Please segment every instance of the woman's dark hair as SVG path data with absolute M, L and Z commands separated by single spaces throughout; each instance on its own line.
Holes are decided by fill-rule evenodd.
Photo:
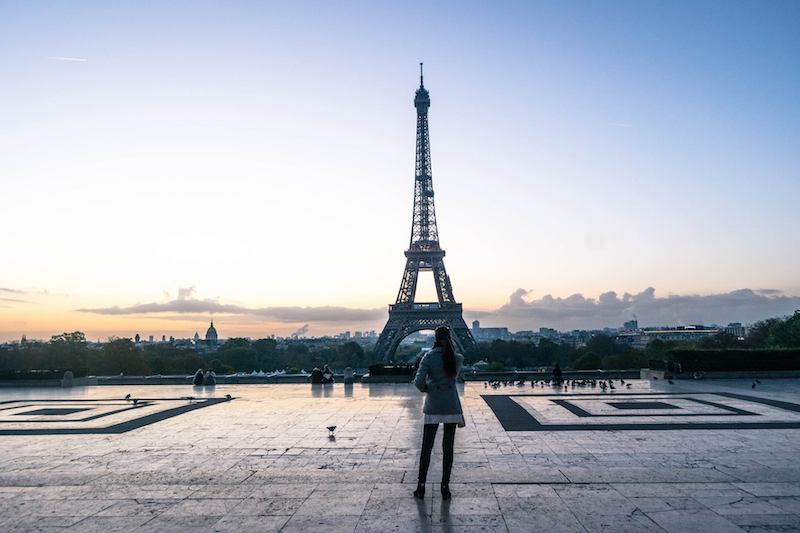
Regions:
M 455 355 L 455 351 L 449 328 L 440 325 L 435 331 L 435 338 L 434 347 L 439 346 L 442 350 L 444 370 L 448 377 L 456 377 L 457 371 L 457 364 Z

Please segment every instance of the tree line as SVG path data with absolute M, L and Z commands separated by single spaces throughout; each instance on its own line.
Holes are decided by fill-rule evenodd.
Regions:
M 36 377 L 45 371 L 57 375 L 69 369 L 76 376 L 99 375 L 151 375 L 190 374 L 201 368 L 221 373 L 284 370 L 288 372 L 306 370 L 326 364 L 339 368 L 350 366 L 356 368 L 366 367 L 372 362 L 371 355 L 355 342 L 312 348 L 298 342 L 280 348 L 274 339 L 262 339 L 230 338 L 215 351 L 202 352 L 166 344 L 150 344 L 138 346 L 130 338 L 113 338 L 98 348 L 90 346 L 83 332 L 76 331 L 53 336 L 49 342 L 25 342 L 11 348 L 0 349 L 0 379 L 20 377 Z
M 381 360 L 369 349 L 365 349 L 355 342 L 322 346 L 311 346 L 298 341 L 279 346 L 275 339 L 231 338 L 215 351 L 203 352 L 177 347 L 170 344 L 147 344 L 139 347 L 129 338 L 113 338 L 98 348 L 91 347 L 82 332 L 77 331 L 53 336 L 49 342 L 25 342 L 10 348 L 0 348 L 0 379 L 27 376 L 34 377 L 43 371 L 60 372 L 71 370 L 76 376 L 95 375 L 117 375 L 190 374 L 201 368 L 221 373 L 282 370 L 290 371 L 308 370 L 327 364 L 334 368 L 365 368 Z M 487 370 L 494 371 L 548 367 L 557 362 L 565 369 L 590 370 L 598 369 L 613 370 L 648 367 L 651 361 L 668 361 L 673 350 L 687 348 L 686 343 L 652 341 L 642 350 L 615 343 L 613 338 L 604 334 L 595 334 L 581 348 L 544 339 L 537 344 L 497 340 L 490 343 L 481 343 L 464 353 L 468 365 L 484 360 L 489 363 Z M 688 348 L 700 350 L 727 349 L 764 350 L 800 348 L 800 312 L 789 318 L 772 318 L 753 324 L 744 340 L 722 333 L 701 340 Z M 403 346 L 395 359 L 405 361 L 412 360 L 420 349 Z

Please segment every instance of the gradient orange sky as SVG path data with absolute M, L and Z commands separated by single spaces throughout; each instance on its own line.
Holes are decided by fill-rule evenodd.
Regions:
M 417 62 L 425 60 L 430 112 L 434 188 L 441 241 L 457 299 L 464 303 L 467 318 L 518 329 L 614 326 L 636 313 L 641 322 L 746 321 L 794 311 L 800 294 L 797 199 L 800 195 L 800 125 L 799 6 L 796 2 L 647 4 L 632 2 L 575 5 L 529 2 L 503 4 L 229 3 L 114 4 L 84 2 L 64 4 L 5 3 L 0 6 L 0 187 L 0 339 L 45 338 L 65 330 L 84 330 L 91 339 L 117 335 L 190 336 L 215 318 L 222 336 L 287 334 L 308 322 L 311 334 L 380 328 L 399 287 L 411 223 Z

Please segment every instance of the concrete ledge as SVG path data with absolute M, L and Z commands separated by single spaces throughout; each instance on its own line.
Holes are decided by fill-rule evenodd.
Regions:
M 373 376 L 366 374 L 361 377 L 361 383 L 410 383 L 413 379 L 414 375 L 384 375 Z

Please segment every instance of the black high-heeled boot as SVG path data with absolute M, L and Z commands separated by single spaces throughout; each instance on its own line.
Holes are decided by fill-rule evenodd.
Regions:
M 449 500 L 451 497 L 451 493 L 449 488 L 449 484 L 443 483 L 441 485 L 441 489 L 442 499 L 445 500 Z
M 417 486 L 417 488 L 413 493 L 414 497 L 420 499 L 424 499 L 425 493 L 425 484 L 421 482 L 419 482 Z

